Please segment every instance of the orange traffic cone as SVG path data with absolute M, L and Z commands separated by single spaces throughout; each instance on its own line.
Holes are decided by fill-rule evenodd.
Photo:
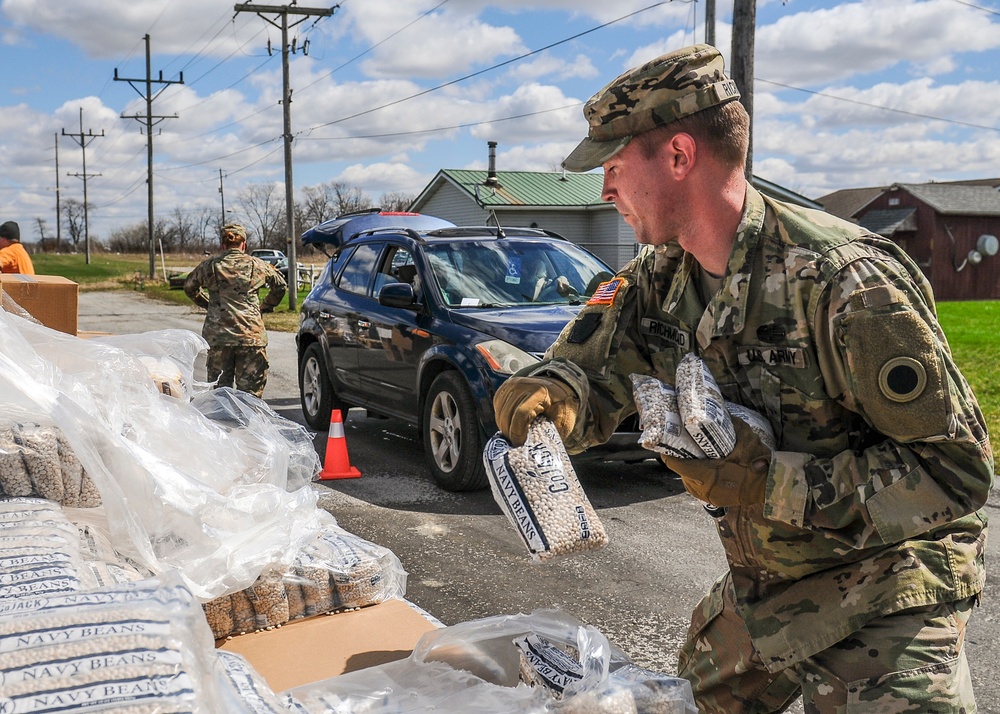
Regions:
M 361 476 L 361 472 L 350 464 L 341 412 L 336 409 L 332 411 L 323 469 L 319 475 L 319 480 L 326 480 L 356 478 Z

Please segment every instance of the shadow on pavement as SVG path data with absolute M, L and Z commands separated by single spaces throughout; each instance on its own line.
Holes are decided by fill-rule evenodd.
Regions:
M 433 480 L 416 427 L 400 420 L 365 416 L 364 411 L 352 410 L 345 422 L 345 435 L 351 464 L 362 472 L 361 478 L 322 480 L 318 484 L 373 505 L 391 509 L 457 515 L 501 515 L 489 488 L 480 491 L 456 493 L 443 490 Z M 596 509 L 626 506 L 634 503 L 651 501 L 683 493 L 681 481 L 656 459 L 633 463 L 589 460 L 573 464 L 581 484 Z M 325 456 L 329 436 L 326 431 L 315 434 L 314 444 L 322 462 Z M 281 414 L 280 406 L 272 405 Z

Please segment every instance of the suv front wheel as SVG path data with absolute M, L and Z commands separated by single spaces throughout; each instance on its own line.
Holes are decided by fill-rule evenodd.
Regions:
M 432 383 L 425 403 L 422 424 L 424 445 L 435 481 L 444 489 L 455 492 L 482 489 L 488 484 L 482 459 L 482 441 L 473 398 L 461 374 L 448 370 L 437 376 Z

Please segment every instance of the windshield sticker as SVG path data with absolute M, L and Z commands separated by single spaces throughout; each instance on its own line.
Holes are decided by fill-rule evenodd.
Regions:
M 476 297 L 466 297 L 462 298 L 460 306 L 465 307 L 474 307 L 480 305 L 480 299 Z
M 505 283 L 510 284 L 520 284 L 522 271 L 522 257 L 513 255 L 508 258 L 508 260 L 505 278 Z

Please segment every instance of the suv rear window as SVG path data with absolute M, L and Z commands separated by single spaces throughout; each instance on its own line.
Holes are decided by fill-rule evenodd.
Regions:
M 341 273 L 337 284 L 342 290 L 359 294 L 365 294 L 377 259 L 383 244 L 362 244 L 356 249 Z

